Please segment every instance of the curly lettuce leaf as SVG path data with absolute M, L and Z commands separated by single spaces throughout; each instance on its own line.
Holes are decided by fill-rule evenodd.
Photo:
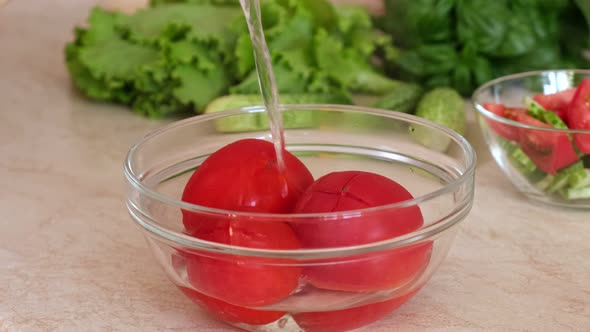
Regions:
M 79 51 L 79 60 L 96 78 L 128 80 L 132 80 L 139 68 L 143 66 L 148 66 L 160 60 L 161 56 L 160 52 L 153 48 L 146 46 L 134 44 L 119 38 L 112 38 L 102 42 L 87 46 Z
M 180 85 L 174 89 L 173 94 L 182 104 L 188 104 L 193 105 L 200 113 L 204 110 L 207 104 L 218 96 L 223 94 L 227 88 L 228 84 L 227 76 L 221 65 L 214 70 L 203 71 L 193 66 L 187 65 L 180 65 L 173 70 L 172 77 L 179 81 Z
M 122 25 L 124 29 L 130 36 L 133 40 L 156 43 L 162 39 L 166 35 L 170 38 L 178 38 L 182 37 L 183 33 L 187 33 L 191 39 L 196 39 L 204 41 L 213 41 L 223 44 L 228 40 L 232 40 L 232 35 L 228 28 L 228 22 L 231 22 L 242 15 L 240 7 L 220 7 L 187 3 L 174 3 L 169 5 L 155 7 L 141 10 L 123 20 Z

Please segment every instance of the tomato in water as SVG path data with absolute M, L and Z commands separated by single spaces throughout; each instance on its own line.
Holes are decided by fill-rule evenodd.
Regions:
M 579 159 L 575 151 L 572 143 L 566 133 L 544 131 L 542 130 L 521 128 L 519 141 L 522 149 L 525 153 L 535 164 L 540 169 L 550 174 L 554 174 L 559 170 L 572 164 Z M 532 117 L 525 114 L 521 114 L 515 120 L 524 124 L 540 127 L 551 128 L 552 126 L 544 123 Z
M 418 289 L 403 296 L 384 301 L 362 306 L 333 311 L 317 312 L 297 313 L 293 315 L 294 319 L 302 329 L 307 332 L 337 332 L 346 331 L 358 328 L 376 321 L 386 316 L 398 308 L 416 294 Z
M 302 269 L 291 260 L 275 258 L 252 257 L 242 255 L 220 254 L 201 252 L 189 252 L 186 258 L 186 266 L 189 282 L 197 289 L 208 295 L 238 306 L 254 307 L 270 305 L 279 301 L 290 295 L 298 287 Z M 229 227 L 220 222 L 218 228 L 203 228 L 193 236 L 207 241 L 228 244 L 235 246 L 263 249 L 279 249 L 290 250 L 302 248 L 291 227 L 283 222 L 270 221 L 266 222 L 246 220 L 238 220 L 229 223 Z
M 207 296 L 192 289 L 180 286 L 177 287 L 189 298 L 194 302 L 198 304 L 214 317 L 223 321 L 231 323 L 243 323 L 251 325 L 266 325 L 279 319 L 286 314 L 285 312 L 275 311 L 269 311 L 257 310 L 233 305 L 229 303 Z
M 278 170 L 274 145 L 270 142 L 258 139 L 243 139 L 225 146 L 208 157 L 195 171 L 187 182 L 182 197 L 183 201 L 207 207 L 236 211 L 264 213 L 289 213 L 301 195 L 313 181 L 313 176 L 302 162 L 288 151 L 284 151 L 285 173 Z M 203 215 L 183 210 L 183 223 L 189 235 L 202 227 L 207 227 L 214 223 L 203 223 Z
M 213 154 L 193 173 L 186 186 L 182 197 L 184 201 L 208 207 L 237 211 L 265 213 L 288 213 L 305 190 L 313 181 L 311 173 L 296 157 L 285 151 L 286 173 L 280 173 L 277 167 L 274 146 L 269 141 L 246 139 L 229 144 Z M 195 252 L 191 252 L 186 259 L 188 279 L 195 288 L 210 296 L 235 305 L 248 307 L 265 306 L 279 301 L 288 296 L 298 287 L 301 269 L 288 260 Z M 301 246 L 291 227 L 283 222 L 231 215 L 217 215 L 183 210 L 183 223 L 188 234 L 207 241 L 243 247 L 263 249 L 297 249 Z
M 545 109 L 553 112 L 561 118 L 564 122 L 568 123 L 567 115 L 569 106 L 573 98 L 576 88 L 566 90 L 551 94 L 539 94 L 534 96 L 533 99 L 535 101 Z
M 492 119 L 487 119 L 490 126 L 496 133 L 502 137 L 511 141 L 518 141 L 519 137 L 519 132 L 517 127 L 508 124 L 504 124 Z M 501 104 L 489 103 L 485 103 L 483 106 L 484 108 L 498 116 L 514 120 L 518 113 L 526 113 L 526 109 L 518 108 L 507 108 Z
M 319 288 L 343 291 L 372 291 L 395 288 L 402 285 L 418 275 L 429 262 L 432 244 L 428 242 L 409 247 L 397 248 L 382 252 L 370 253 L 352 257 L 331 258 L 304 269 L 304 277 L 313 285 Z M 416 206 L 395 209 L 388 209 L 358 214 L 335 220 L 314 220 L 310 222 L 302 222 L 292 225 L 304 248 L 316 248 L 339 247 L 365 244 L 393 238 L 419 229 L 423 224 L 423 218 L 420 209 Z M 381 175 L 358 171 L 331 172 L 313 183 L 303 195 L 295 207 L 295 213 L 314 213 L 356 210 L 384 205 L 412 199 L 412 195 L 401 185 Z
M 583 130 L 590 130 L 590 79 L 585 79 L 579 84 L 568 110 L 569 128 Z M 574 134 L 574 140 L 577 147 L 580 151 L 587 154 L 590 153 L 590 134 Z

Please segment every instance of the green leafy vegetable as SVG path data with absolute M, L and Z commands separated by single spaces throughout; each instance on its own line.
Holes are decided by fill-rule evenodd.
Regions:
M 402 49 L 397 56 L 385 58 L 389 73 L 424 84 L 428 87 L 447 86 L 454 88 L 464 95 L 470 95 L 476 87 L 493 78 L 511 73 L 542 69 L 573 68 L 590 68 L 590 60 L 582 55 L 590 46 L 589 34 L 590 2 L 582 0 L 419 0 L 385 0 L 386 16 L 381 20 L 383 28 L 393 36 L 393 41 Z
M 152 117 L 161 117 L 188 110 L 202 113 L 211 101 L 228 93 L 247 94 L 259 94 L 259 89 L 249 34 L 238 0 L 152 0 L 150 6 L 131 15 L 95 9 L 90 13 L 87 28 L 76 28 L 74 40 L 65 46 L 65 58 L 72 80 L 81 92 L 93 99 L 130 105 L 135 112 Z M 362 94 L 379 96 L 389 92 L 401 83 L 382 74 L 373 60 L 378 51 L 393 58 L 396 53 L 389 36 L 373 28 L 371 18 L 364 8 L 352 6 L 335 6 L 326 0 L 261 0 L 261 7 L 263 24 L 280 93 L 284 94 L 345 95 Z
M 386 109 L 406 113 L 415 113 L 415 109 L 423 93 L 423 89 L 419 86 L 415 84 L 404 83 L 394 88 L 388 93 L 374 102 L 373 106 L 377 108 Z

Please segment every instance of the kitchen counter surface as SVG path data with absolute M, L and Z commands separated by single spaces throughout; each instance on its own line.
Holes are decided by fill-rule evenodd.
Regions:
M 63 62 L 63 44 L 72 38 L 72 26 L 84 22 L 92 1 L 56 0 L 48 1 L 12 0 L 0 13 L 0 331 L 227 331 L 229 327 L 208 318 L 179 293 L 156 263 L 140 233 L 127 214 L 124 204 L 125 187 L 122 175 L 122 163 L 128 147 L 143 135 L 164 123 L 138 117 L 121 107 L 88 102 L 72 89 Z M 479 155 L 474 208 L 459 232 L 449 255 L 431 281 L 415 298 L 393 314 L 363 330 L 376 332 L 395 331 L 590 331 L 590 213 L 562 210 L 531 204 L 515 191 L 491 158 L 473 124 L 468 135 Z

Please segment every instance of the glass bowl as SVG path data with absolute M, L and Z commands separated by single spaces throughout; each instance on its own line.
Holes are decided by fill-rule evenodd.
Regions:
M 590 70 L 553 70 L 520 73 L 499 78 L 484 84 L 475 91 L 472 100 L 477 114 L 478 122 L 490 152 L 501 169 L 518 191 L 534 202 L 571 208 L 590 209 L 590 199 L 582 197 L 590 197 L 590 158 L 580 153 L 576 146 L 576 139 L 590 140 L 590 130 L 557 129 L 522 123 L 500 116 L 483 106 L 489 103 L 502 104 L 511 109 L 525 107 L 536 94 L 552 94 L 575 88 L 584 78 L 590 78 Z
M 393 179 L 405 187 L 415 198 L 398 203 L 361 210 L 312 214 L 261 214 L 213 209 L 181 201 L 183 189 L 192 172 L 212 153 L 231 142 L 245 138 L 270 139 L 263 107 L 251 107 L 198 116 L 174 123 L 148 135 L 130 149 L 124 169 L 128 185 L 127 205 L 130 215 L 140 228 L 157 260 L 171 280 L 184 294 L 216 318 L 247 331 L 344 331 L 360 327 L 384 317 L 408 300 L 426 284 L 447 254 L 461 221 L 467 216 L 472 207 L 476 158 L 473 149 L 465 139 L 449 129 L 417 117 L 395 112 L 344 105 L 282 105 L 287 149 L 305 163 L 316 179 L 332 171 L 355 170 L 374 172 Z M 382 237 L 377 241 L 344 246 L 313 247 L 308 246 L 290 250 L 260 249 L 208 241 L 187 235 L 183 225 L 183 213 L 199 219 L 204 225 L 229 224 L 232 230 L 256 233 L 253 229 L 276 226 L 320 232 L 337 240 L 351 234 L 351 224 L 365 223 L 359 232 L 380 232 L 373 222 L 380 218 L 388 223 L 404 223 L 403 212 L 418 209 L 423 218 L 423 225 L 408 233 Z M 413 137 L 416 131 L 447 142 L 446 148 L 424 146 Z M 246 234 L 255 237 L 261 234 Z

